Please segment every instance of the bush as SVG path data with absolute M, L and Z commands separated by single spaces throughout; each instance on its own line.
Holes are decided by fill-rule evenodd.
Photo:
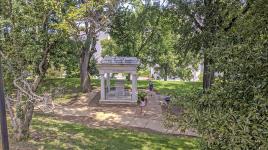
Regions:
M 187 95 L 176 98 L 174 105 L 184 108 L 183 114 L 179 116 L 168 116 L 173 120 L 185 128 L 193 128 L 197 130 L 202 139 L 202 148 L 215 150 L 222 149 L 229 149 L 268 150 L 268 59 L 267 55 L 268 43 L 267 41 L 268 37 L 265 20 L 267 21 L 267 15 L 264 15 L 267 5 L 263 5 L 265 1 L 254 1 L 251 6 L 250 10 L 240 19 L 235 23 L 237 24 L 229 33 L 219 33 L 219 39 L 214 43 L 214 47 L 206 50 L 213 63 L 211 69 L 223 74 L 216 79 L 214 84 L 211 89 L 205 92 L 205 94 L 199 92 L 192 95 Z
M 202 138 L 202 142 L 203 149 L 259 149 L 264 150 L 268 148 L 268 113 L 267 96 L 262 92 L 256 89 L 253 89 L 253 93 L 243 90 L 246 88 L 240 84 L 234 83 L 230 83 L 222 89 L 222 86 L 216 85 L 206 94 L 198 93 L 178 97 L 173 106 L 184 108 L 183 114 L 179 116 L 169 114 L 168 117 L 169 120 L 177 122 L 177 125 L 183 129 L 190 128 L 196 129 Z

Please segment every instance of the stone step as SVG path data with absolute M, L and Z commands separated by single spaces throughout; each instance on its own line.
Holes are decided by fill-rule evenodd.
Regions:
M 126 105 L 137 105 L 137 102 L 128 100 L 115 100 L 117 101 L 113 100 L 100 100 L 99 103 L 102 104 L 116 104 L 116 105 L 120 104 L 121 106 L 121 104 Z

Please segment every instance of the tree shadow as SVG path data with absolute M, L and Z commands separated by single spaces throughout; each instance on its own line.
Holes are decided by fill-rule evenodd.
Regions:
M 39 147 L 43 147 L 45 149 L 109 149 L 117 150 L 136 149 L 188 149 L 197 149 L 196 139 L 183 137 L 168 136 L 154 133 L 147 133 L 136 131 L 130 129 L 98 128 L 89 128 L 83 125 L 47 119 L 41 117 L 33 120 L 33 129 L 38 132 L 42 135 L 40 139 L 32 142 Z

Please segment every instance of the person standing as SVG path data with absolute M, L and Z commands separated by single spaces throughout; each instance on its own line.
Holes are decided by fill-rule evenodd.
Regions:
M 149 90 L 150 92 L 153 91 L 153 83 L 150 79 L 149 81 Z
M 140 102 L 140 106 L 141 110 L 140 108 L 140 113 L 143 115 L 145 115 L 144 111 L 143 111 L 145 106 L 147 105 L 147 97 L 142 97 Z

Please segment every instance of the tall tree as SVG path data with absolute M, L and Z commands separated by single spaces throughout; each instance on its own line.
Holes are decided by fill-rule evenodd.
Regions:
M 123 2 L 120 6 L 116 11 L 112 20 L 112 24 L 109 33 L 111 35 L 112 39 L 118 45 L 117 56 L 130 56 L 139 57 L 143 62 L 148 59 L 144 56 L 144 52 L 148 50 L 148 46 L 153 43 L 151 42 L 155 36 L 155 32 L 158 27 L 154 28 L 153 24 L 157 24 L 159 21 L 159 8 L 151 6 L 145 7 L 146 5 L 141 1 L 130 1 L 132 2 L 126 1 L 128 2 Z
M 7 93 L 7 104 L 11 119 L 11 123 L 17 140 L 22 140 L 29 137 L 29 129 L 31 122 L 34 109 L 37 102 L 43 100 L 43 98 L 35 94 L 40 84 L 45 77 L 49 64 L 53 60 L 50 60 L 53 51 L 59 48 L 59 45 L 63 44 L 66 38 L 66 34 L 62 31 L 57 29 L 57 25 L 61 20 L 61 9 L 62 3 L 51 0 L 52 1 L 41 1 L 43 0 L 31 1 L 17 0 L 15 1 L 7 0 L 2 2 L 5 4 L 1 6 L 3 19 L 0 23 L 1 27 L 1 45 L 3 49 L 1 53 L 4 62 L 5 74 L 5 78 L 7 82 L 5 82 Z M 28 82 L 27 78 L 33 78 L 33 82 Z
M 267 1 L 263 0 L 253 1 L 248 0 L 246 1 L 211 1 L 205 6 L 214 6 L 205 8 L 209 9 L 214 8 L 218 17 L 208 16 L 210 17 L 203 26 L 204 29 L 198 34 L 203 36 L 200 41 L 209 43 L 209 47 L 206 47 L 205 52 L 208 58 L 212 60 L 210 68 L 220 73 L 220 74 L 214 82 L 213 86 L 204 93 L 199 92 L 194 95 L 180 97 L 178 100 L 174 99 L 174 102 L 184 107 L 185 111 L 178 119 L 180 127 L 185 122 L 188 127 L 196 129 L 202 140 L 201 149 L 268 149 L 267 141 L 268 121 L 267 117 L 268 115 L 268 97 L 267 93 L 268 85 L 268 76 L 267 72 L 268 68 L 267 53 L 268 43 L 267 45 L 268 34 L 267 25 L 268 19 L 267 10 Z M 211 42 L 205 42 L 202 38 L 209 40 Z M 208 10 L 202 10 L 202 12 L 206 11 L 211 12 Z M 213 37 L 211 40 L 206 37 Z M 210 19 L 215 21 L 209 21 Z
M 62 28 L 66 29 L 72 37 L 76 42 L 77 48 L 80 52 L 80 79 L 81 79 L 80 83 L 82 92 L 87 92 L 91 90 L 90 79 L 89 68 L 90 68 L 89 64 L 91 59 L 93 55 L 96 51 L 96 44 L 98 35 L 101 31 L 105 31 L 109 22 L 109 18 L 113 11 L 113 10 L 117 5 L 117 1 L 93 1 L 83 0 L 78 2 L 74 1 L 71 1 L 66 9 L 68 13 L 65 18 Z
M 203 58 L 204 73 L 203 78 L 203 89 L 205 90 L 209 88 L 212 84 L 214 79 L 214 70 L 210 70 L 213 68 L 210 68 L 212 61 L 209 57 L 207 53 L 208 53 L 209 49 L 213 44 L 213 40 L 218 27 L 219 20 L 217 20 L 219 17 L 218 10 L 217 6 L 218 6 L 216 1 L 207 0 L 201 1 L 191 1 L 181 0 L 177 1 L 169 0 L 171 6 L 170 9 L 175 10 L 175 12 L 181 20 L 182 24 L 180 25 L 185 26 L 178 29 L 181 36 L 180 41 L 184 47 L 181 47 L 189 51 L 193 51 L 202 54 Z
M 204 71 L 203 76 L 203 87 L 204 91 L 210 88 L 214 81 L 214 75 L 216 70 L 213 67 L 213 60 L 209 54 L 213 48 L 217 39 L 217 33 L 222 30 L 227 31 L 231 28 L 237 19 L 238 16 L 242 15 L 247 12 L 250 5 L 251 1 L 240 2 L 238 1 L 232 1 L 232 0 L 224 2 L 216 0 L 193 1 L 181 0 L 176 1 L 172 0 L 169 0 L 169 3 L 171 11 L 174 11 L 183 22 L 184 27 L 180 30 L 182 36 L 182 42 L 186 43 L 185 49 L 191 50 L 202 54 L 203 60 Z M 224 7 L 229 7 L 227 8 L 234 10 L 231 12 L 224 10 Z M 242 9 L 235 10 L 238 6 Z
M 160 71 L 160 74 L 166 81 L 168 76 L 179 76 L 183 79 L 191 77 L 191 70 L 189 66 L 195 64 L 197 61 L 191 61 L 190 57 L 194 53 L 180 50 L 182 49 L 178 44 L 177 40 L 179 37 L 177 30 L 181 23 L 177 16 L 172 12 L 164 2 L 159 5 L 153 5 L 149 3 L 144 3 L 141 1 L 137 1 L 129 2 L 127 1 L 117 10 L 112 20 L 112 25 L 110 31 L 111 39 L 102 42 L 104 49 L 104 55 L 107 54 L 121 56 L 131 56 L 138 57 L 143 65 L 153 67 L 157 64 L 157 70 Z M 195 60 L 199 59 L 191 59 Z

